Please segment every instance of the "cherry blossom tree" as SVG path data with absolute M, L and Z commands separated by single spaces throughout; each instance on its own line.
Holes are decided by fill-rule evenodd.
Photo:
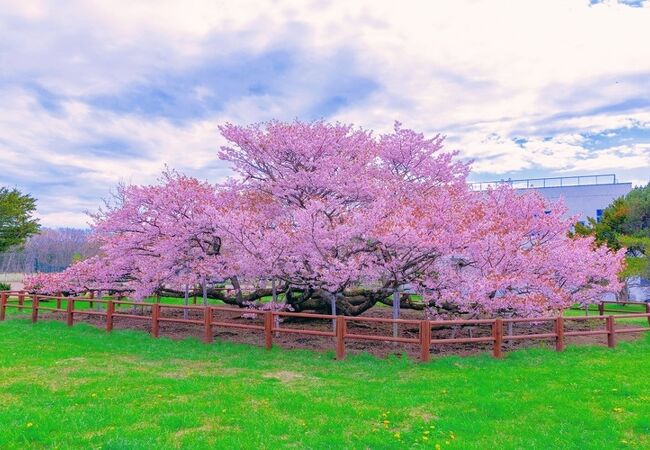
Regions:
M 72 266 L 44 289 L 79 291 L 90 289 L 130 291 L 137 299 L 156 293 L 180 295 L 200 285 L 205 296 L 243 307 L 272 294 L 280 295 L 286 308 L 357 315 L 380 303 L 425 310 L 430 314 L 450 313 L 531 315 L 557 311 L 572 304 L 598 301 L 605 292 L 616 292 L 623 255 L 595 247 L 591 239 L 568 237 L 572 222 L 560 204 L 550 204 L 537 194 L 521 194 L 506 187 L 484 192 L 472 192 L 465 181 L 470 167 L 458 159 L 455 152 L 444 151 L 441 135 L 430 138 L 396 124 L 392 132 L 379 135 L 348 125 L 318 122 L 272 122 L 247 126 L 224 124 L 220 129 L 227 142 L 218 156 L 231 164 L 236 176 L 224 183 L 213 185 L 167 170 L 158 184 L 150 186 L 119 186 L 114 200 L 95 214 L 92 233 L 101 250 L 100 255 Z M 209 288 L 205 281 L 211 279 L 228 280 L 234 288 L 231 292 Z M 407 285 L 421 293 L 422 301 L 400 290 Z M 36 278 L 33 286 L 44 286 L 47 282 Z
M 396 125 L 394 132 L 375 139 L 371 133 L 345 125 L 318 123 L 272 123 L 242 127 L 228 124 L 222 128 L 223 135 L 234 145 L 222 149 L 221 158 L 231 162 L 240 176 L 240 187 L 264 195 L 277 205 L 272 227 L 265 227 L 266 238 L 258 241 L 255 246 L 272 259 L 262 266 L 268 271 L 273 266 L 272 275 L 289 285 L 287 295 L 293 305 L 313 309 L 316 305 L 337 304 L 346 313 L 357 314 L 386 299 L 398 287 L 411 281 L 447 249 L 452 241 L 441 238 L 444 231 L 452 230 L 452 215 L 427 214 L 427 210 L 443 209 L 451 204 L 452 198 L 469 193 L 465 181 L 467 166 L 453 160 L 454 154 L 441 152 L 442 138 L 425 139 L 422 135 Z M 372 290 L 365 287 L 370 284 L 376 284 Z
M 476 194 L 467 211 L 472 220 L 467 225 L 466 235 L 471 237 L 459 251 L 446 255 L 435 276 L 424 280 L 425 297 L 430 307 L 493 315 L 513 314 L 530 316 L 560 311 L 576 303 L 583 305 L 600 301 L 605 294 L 618 292 L 622 286 L 618 279 L 624 258 L 624 251 L 612 252 L 603 247 L 596 246 L 593 240 L 571 237 L 569 232 L 576 218 L 566 216 L 566 209 L 561 202 L 551 204 L 537 192 L 521 193 L 505 186 Z

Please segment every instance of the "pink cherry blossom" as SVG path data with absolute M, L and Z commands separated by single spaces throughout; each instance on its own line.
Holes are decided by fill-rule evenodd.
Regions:
M 359 314 L 379 302 L 389 303 L 392 293 L 408 285 L 420 293 L 424 303 L 404 301 L 404 305 L 438 311 L 489 315 L 504 314 L 530 315 L 556 312 L 575 303 L 585 304 L 599 301 L 606 292 L 618 292 L 623 253 L 596 247 L 591 239 L 568 236 L 575 219 L 566 217 L 562 203 L 551 204 L 535 192 L 523 194 L 505 186 L 484 192 L 471 192 L 466 181 L 470 168 L 453 152 L 444 151 L 442 136 L 426 137 L 397 123 L 391 133 L 376 135 L 369 131 L 340 123 L 272 122 L 247 126 L 226 124 L 219 128 L 229 145 L 222 147 L 219 157 L 230 164 L 236 175 L 230 180 L 214 185 L 168 170 L 154 186 L 119 185 L 115 198 L 93 216 L 92 235 L 101 248 L 100 256 L 75 264 L 62 274 L 28 278 L 30 290 L 79 292 L 90 289 L 128 291 L 138 299 L 161 291 L 181 292 L 210 280 L 229 280 L 235 288 L 228 294 L 208 289 L 208 295 L 244 307 L 270 293 L 268 280 L 275 279 L 280 293 L 286 293 L 283 308 L 297 310 L 334 308 L 345 314 Z

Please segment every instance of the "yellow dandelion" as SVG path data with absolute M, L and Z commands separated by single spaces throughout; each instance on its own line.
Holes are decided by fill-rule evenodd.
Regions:
M 398 432 L 399 433 L 395 433 L 394 436 L 396 439 L 400 439 L 400 433 Z
M 618 407 L 614 407 L 616 408 L 613 408 L 613 411 L 617 413 L 623 412 L 623 408 Z
M 377 432 L 379 430 L 377 428 L 373 428 L 372 430 L 373 432 Z
M 98 395 L 96 393 L 92 393 L 91 396 L 91 397 L 95 397 Z
M 442 449 L 441 448 L 441 445 L 437 443 L 435 445 L 435 449 L 438 450 Z
M 448 441 L 445 441 L 446 446 L 447 445 L 450 445 L 450 441 L 446 440 Z
M 422 433 L 425 435 L 429 435 L 431 433 L 427 430 L 426 430 Z
M 424 436 L 422 437 L 423 441 L 428 441 L 429 438 L 426 436 Z
M 32 427 L 33 425 L 33 423 L 31 422 L 29 422 L 25 425 L 28 427 Z
M 387 420 L 384 420 L 383 422 L 384 424 L 388 424 L 391 423 Z

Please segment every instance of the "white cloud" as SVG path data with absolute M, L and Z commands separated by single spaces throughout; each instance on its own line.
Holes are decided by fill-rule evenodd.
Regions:
M 383 131 L 391 128 L 395 118 L 426 133 L 446 132 L 449 145 L 474 160 L 477 176 L 500 176 L 517 170 L 544 173 L 615 170 L 643 182 L 642 170 L 650 165 L 646 142 L 627 142 L 593 150 L 584 139 L 584 134 L 610 134 L 625 128 L 650 129 L 650 26 L 650 7 L 634 8 L 612 1 L 590 6 L 588 0 L 411 2 L 399 4 L 389 0 L 343 1 L 148 1 L 0 1 L 0 94 L 4 100 L 0 113 L 0 155 L 7 183 L 19 182 L 29 190 L 38 183 L 50 182 L 46 191 L 41 186 L 43 217 L 47 224 L 80 222 L 79 212 L 105 194 L 117 181 L 152 182 L 164 164 L 213 180 L 226 175 L 226 168 L 215 160 L 221 140 L 215 126 L 226 120 L 242 123 L 278 118 L 310 118 L 316 105 L 331 94 L 344 74 L 351 73 L 374 82 L 375 88 L 327 117 Z M 243 55 L 259 55 L 283 49 L 293 57 L 287 78 L 275 82 L 280 88 L 262 93 L 239 92 L 211 113 L 179 121 L 161 115 L 103 109 L 88 100 L 92 96 L 119 95 L 132 86 L 146 86 L 167 75 L 183 73 L 204 65 L 206 61 L 235 61 Z M 200 103 L 216 96 L 208 74 L 185 88 Z M 37 87 L 49 91 L 59 108 L 46 108 Z M 125 151 L 97 151 L 96 144 L 128 146 Z

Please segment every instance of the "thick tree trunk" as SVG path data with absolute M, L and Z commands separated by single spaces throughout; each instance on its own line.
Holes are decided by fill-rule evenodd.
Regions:
M 242 307 L 246 307 L 247 303 L 257 301 L 264 297 L 272 295 L 272 289 L 258 289 L 252 292 L 244 294 L 240 290 L 234 295 L 226 295 L 223 290 L 207 288 L 205 294 L 208 299 L 220 300 L 229 305 Z M 168 288 L 163 288 L 158 291 L 159 295 L 163 296 L 180 298 L 184 298 L 184 291 L 181 291 Z M 193 295 L 194 291 L 189 294 Z
M 379 303 L 389 306 L 393 306 L 392 289 L 371 290 L 367 289 L 356 289 L 334 294 L 334 305 L 328 292 L 309 288 L 303 289 L 289 288 L 285 285 L 276 284 L 275 295 L 285 294 L 285 303 L 297 312 L 303 312 L 310 311 L 323 314 L 330 314 L 334 311 L 338 314 L 349 316 L 358 316 Z M 210 299 L 220 300 L 229 305 L 236 306 L 243 308 L 265 297 L 273 297 L 274 291 L 273 287 L 256 289 L 246 293 L 241 291 L 239 283 L 233 279 L 234 294 L 227 294 L 225 290 L 208 288 L 205 291 L 205 296 Z M 414 302 L 408 294 L 402 292 L 399 296 L 399 309 L 423 310 L 425 305 L 420 302 Z M 160 289 L 159 294 L 163 296 L 182 298 L 184 292 L 171 289 Z

